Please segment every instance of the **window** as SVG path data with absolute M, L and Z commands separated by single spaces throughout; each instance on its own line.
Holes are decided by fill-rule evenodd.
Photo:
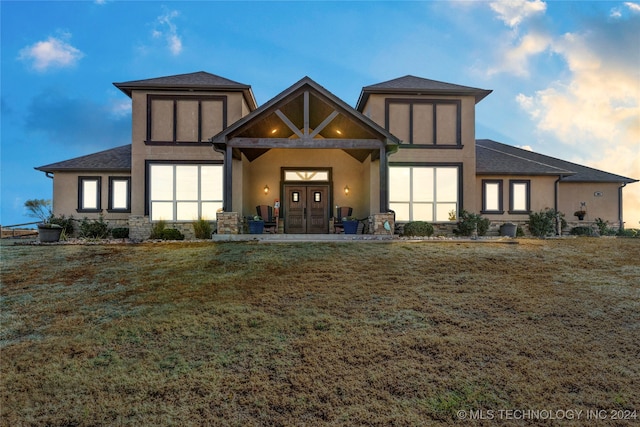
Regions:
M 503 180 L 482 180 L 483 202 L 482 209 L 482 213 L 495 213 L 500 214 L 504 213 L 503 208 Z
M 509 213 L 529 213 L 530 209 L 530 180 L 510 180 L 510 208 Z
M 160 220 L 173 221 L 194 221 L 200 218 L 207 219 L 215 219 L 217 210 L 223 206 L 223 166 L 216 164 L 166 164 L 154 163 L 149 165 L 149 204 L 151 220 L 156 221 Z
M 170 145 L 177 144 L 199 144 L 208 142 L 211 137 L 226 128 L 227 112 L 227 100 L 226 96 L 202 95 L 198 96 L 182 95 L 162 95 L 155 94 L 147 96 L 147 133 L 146 144 Z
M 390 194 L 390 207 L 396 214 L 396 221 L 412 221 L 416 220 L 431 221 L 449 221 L 451 210 L 457 215 L 459 196 L 459 176 L 461 168 L 457 166 L 391 166 L 389 170 Z
M 398 99 L 392 98 L 386 100 L 386 121 L 385 125 L 388 130 L 404 142 L 410 145 L 433 146 L 452 148 L 461 148 L 461 101 L 455 100 L 433 99 L 429 100 L 419 99 Z
M 130 212 L 130 177 L 109 177 L 109 201 L 108 212 Z
M 78 179 L 78 205 L 77 212 L 101 212 L 101 206 L 100 202 L 101 198 L 101 177 L 93 176 L 80 176 Z

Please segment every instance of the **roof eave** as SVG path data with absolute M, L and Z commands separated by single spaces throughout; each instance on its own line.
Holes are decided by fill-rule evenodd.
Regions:
M 387 94 L 391 95 L 395 94 L 416 95 L 457 96 L 474 96 L 476 104 L 494 91 L 490 90 L 456 90 L 420 89 L 410 89 L 406 88 L 390 89 L 371 89 L 363 88 L 356 104 L 356 110 L 362 112 L 367 102 L 370 95 L 375 94 Z
M 131 168 L 93 168 L 89 167 L 83 168 L 68 168 L 50 167 L 47 165 L 39 167 L 34 167 L 35 170 L 47 173 L 66 172 L 81 172 L 85 171 L 108 172 L 131 172 Z
M 156 91 L 175 91 L 179 90 L 186 91 L 220 91 L 237 92 L 241 91 L 249 107 L 253 112 L 257 107 L 257 102 L 250 85 L 202 85 L 196 86 L 187 84 L 181 85 L 156 85 L 152 84 L 148 85 L 132 85 L 125 83 L 113 83 L 113 85 L 123 92 L 126 95 L 131 99 L 133 90 Z

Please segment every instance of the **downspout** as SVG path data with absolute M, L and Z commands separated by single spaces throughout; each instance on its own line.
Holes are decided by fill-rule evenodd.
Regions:
M 556 229 L 557 235 L 562 236 L 562 220 L 561 222 L 558 209 L 559 205 L 559 186 L 560 182 L 563 178 L 562 173 L 555 182 L 554 185 L 554 209 L 556 213 Z
M 45 172 L 45 176 L 48 178 L 52 179 L 55 177 L 50 173 L 52 172 Z
M 623 212 L 623 203 L 622 192 L 623 188 L 627 185 L 627 183 L 623 183 L 622 185 L 618 187 L 618 212 L 619 228 L 620 230 L 624 230 Z

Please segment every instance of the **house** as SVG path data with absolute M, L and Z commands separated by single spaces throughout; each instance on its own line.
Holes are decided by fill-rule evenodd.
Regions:
M 573 212 L 582 208 L 587 211 L 586 222 L 601 218 L 622 227 L 622 188 L 637 180 L 597 170 L 475 136 L 475 106 L 492 91 L 408 76 L 362 88 L 355 109 L 307 76 L 259 107 L 250 86 L 205 72 L 186 74 L 113 84 L 132 100 L 132 142 L 120 147 L 36 168 L 53 178 L 53 206 L 55 215 L 94 218 L 101 216 L 113 226 L 128 226 L 132 237 L 146 239 L 154 222 L 162 219 L 192 235 L 190 223 L 199 218 L 214 220 L 218 216 L 234 221 L 255 214 L 257 204 L 277 207 L 282 233 L 329 233 L 337 206 L 350 206 L 358 219 L 394 212 L 397 222 L 423 220 L 451 227 L 461 209 L 484 214 L 495 224 L 526 221 L 530 212 L 555 207 L 573 221 Z

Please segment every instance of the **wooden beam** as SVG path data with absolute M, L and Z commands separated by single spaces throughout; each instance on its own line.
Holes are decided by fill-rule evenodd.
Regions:
M 309 129 L 310 123 L 309 118 L 310 114 L 309 99 L 309 91 L 307 90 L 305 91 L 304 92 L 304 104 L 303 108 L 304 120 L 304 134 L 305 136 L 309 136 Z
M 304 136 L 300 131 L 283 112 L 279 109 L 278 108 L 275 112 L 278 117 L 300 138 L 303 138 Z
M 379 182 L 380 208 L 380 213 L 384 213 L 388 212 L 389 208 L 388 191 L 388 168 L 386 151 L 385 147 L 381 147 L 379 153 L 379 172 L 380 178 Z
M 224 161 L 223 202 L 223 209 L 227 212 L 231 212 L 233 208 L 232 201 L 233 188 L 232 184 L 233 176 L 233 167 L 232 169 L 233 160 L 232 147 L 227 144 Z
M 227 146 L 237 148 L 308 148 L 331 149 L 359 149 L 384 150 L 385 147 L 384 142 L 376 139 L 314 139 L 307 136 L 299 139 L 277 138 L 234 138 L 227 142 Z
M 334 110 L 319 126 L 315 128 L 313 132 L 308 136 L 311 138 L 313 138 L 327 126 L 339 113 L 337 113 L 339 112 Z

